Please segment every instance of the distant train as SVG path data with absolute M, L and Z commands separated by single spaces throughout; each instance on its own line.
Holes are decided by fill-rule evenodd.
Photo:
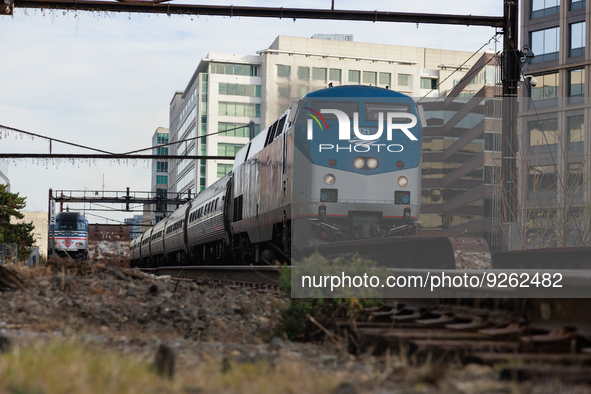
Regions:
M 416 234 L 420 205 L 421 173 L 422 115 L 410 96 L 386 89 L 358 85 L 333 87 L 309 93 L 297 102 L 237 153 L 232 171 L 133 241 L 131 245 L 131 265 L 141 267 L 151 267 L 164 265 L 236 263 L 263 263 L 291 253 L 293 247 L 299 250 L 315 245 L 334 241 L 397 235 Z
M 75 212 L 61 212 L 56 215 L 55 232 L 55 250 L 58 255 L 62 257 L 68 257 L 80 259 L 87 259 L 88 255 L 88 221 L 81 213 Z M 53 225 L 50 228 L 49 254 L 52 250 Z

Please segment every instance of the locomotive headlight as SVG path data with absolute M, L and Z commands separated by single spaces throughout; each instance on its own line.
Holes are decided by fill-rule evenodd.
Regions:
M 365 162 L 363 158 L 356 158 L 354 161 L 354 166 L 359 169 L 363 168 L 365 166 Z
M 326 174 L 324 177 L 324 182 L 328 185 L 333 185 L 336 179 L 334 175 L 330 174 Z
M 77 244 L 76 242 L 76 246 L 83 246 L 83 243 L 82 242 L 78 242 Z
M 397 181 L 399 186 L 402 187 L 406 187 L 408 183 L 408 179 L 404 176 L 400 176 Z
M 367 160 L 367 164 L 368 168 L 373 170 L 379 166 L 379 161 L 375 158 L 370 158 Z

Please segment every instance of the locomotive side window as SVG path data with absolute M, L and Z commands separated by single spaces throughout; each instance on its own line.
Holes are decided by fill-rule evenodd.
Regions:
M 265 146 L 264 144 L 265 147 L 271 143 L 273 141 L 278 124 L 278 123 L 276 120 L 268 129 L 268 133 L 266 137 Z
M 273 139 L 276 139 L 283 131 L 287 117 L 287 114 L 280 119 L 280 120 Z
M 243 199 L 243 195 L 242 195 L 235 198 L 234 197 L 233 212 L 233 222 L 237 221 L 242 220 L 242 211 Z

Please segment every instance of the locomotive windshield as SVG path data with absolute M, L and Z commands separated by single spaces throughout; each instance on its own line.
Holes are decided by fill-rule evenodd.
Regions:
M 359 102 L 341 101 L 318 101 L 314 100 L 311 104 L 311 108 L 316 111 L 323 114 L 321 115 L 327 120 L 337 120 L 336 114 L 328 113 L 322 113 L 321 110 L 324 109 L 334 109 L 342 111 L 346 113 L 352 121 L 354 112 L 359 112 Z
M 84 221 L 66 220 L 58 220 L 57 223 L 56 230 L 82 231 L 86 231 L 86 224 Z
M 383 102 L 365 102 L 364 106 L 365 110 L 365 121 L 379 121 L 379 113 L 397 112 L 410 113 L 410 105 L 401 103 Z M 396 119 L 396 123 L 410 123 L 410 119 L 406 118 Z

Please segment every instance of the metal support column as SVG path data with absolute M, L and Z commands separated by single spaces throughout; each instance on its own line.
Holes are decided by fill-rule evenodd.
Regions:
M 501 179 L 501 185 L 503 205 L 501 212 L 501 220 L 505 229 L 505 245 L 510 249 L 512 235 L 514 224 L 517 220 L 518 203 L 517 198 L 517 170 L 516 155 L 518 146 L 517 131 L 517 102 L 520 64 L 519 60 L 520 52 L 518 48 L 518 5 L 517 0 L 504 0 L 504 17 L 503 88 L 502 156 Z

